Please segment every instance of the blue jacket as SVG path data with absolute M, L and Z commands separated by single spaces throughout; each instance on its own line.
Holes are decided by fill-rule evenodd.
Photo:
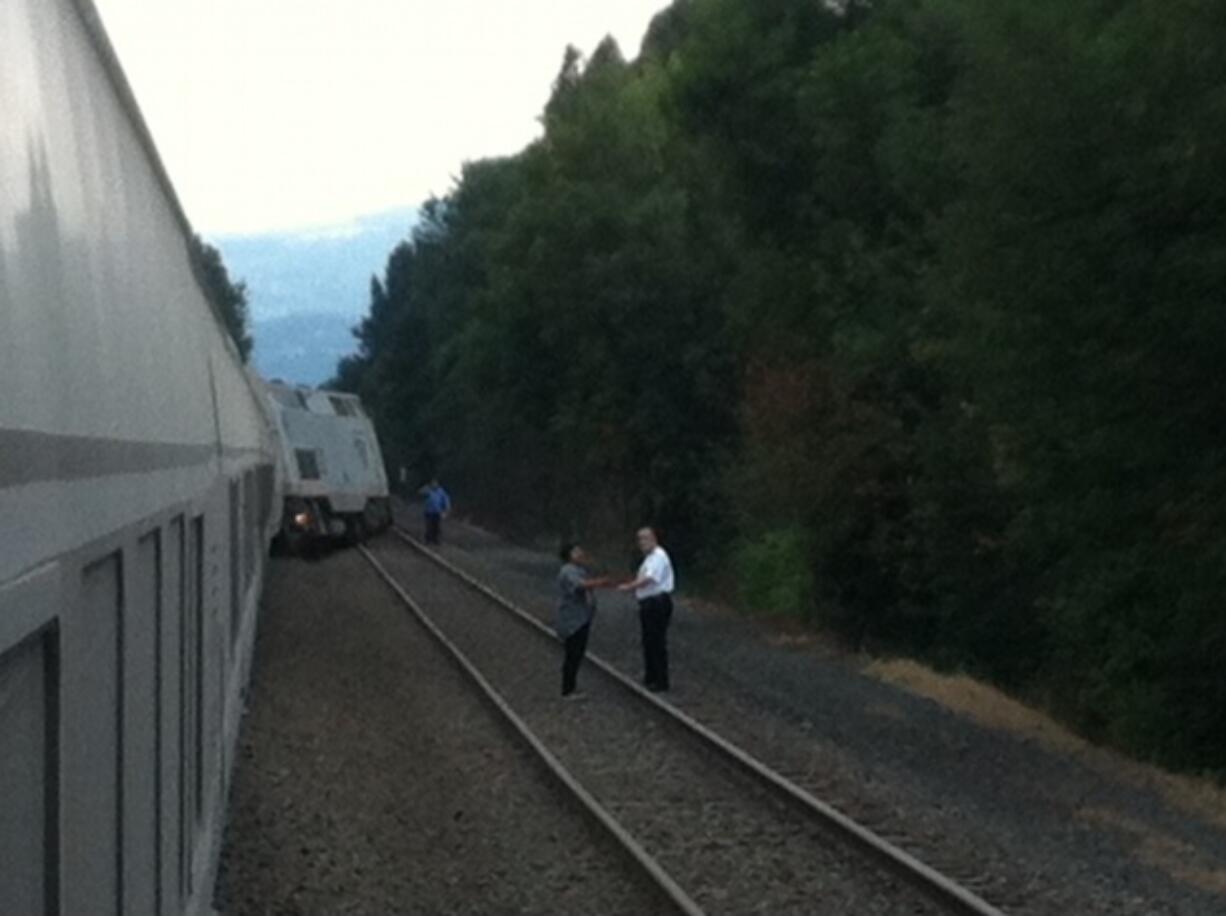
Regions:
M 427 493 L 425 499 L 425 513 L 429 515 L 438 515 L 449 510 L 451 505 L 450 498 L 444 489 L 440 486 L 430 489 Z

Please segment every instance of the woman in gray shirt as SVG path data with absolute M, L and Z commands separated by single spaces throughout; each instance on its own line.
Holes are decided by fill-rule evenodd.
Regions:
M 560 558 L 563 563 L 558 576 L 559 600 L 555 630 L 564 643 L 564 657 L 562 673 L 562 697 L 575 697 L 577 673 L 585 653 L 595 608 L 594 589 L 611 585 L 609 578 L 592 578 L 589 568 L 589 559 L 581 546 L 569 542 L 560 549 Z

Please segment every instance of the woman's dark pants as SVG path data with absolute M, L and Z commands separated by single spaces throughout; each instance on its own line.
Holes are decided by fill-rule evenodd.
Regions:
M 590 623 L 584 625 L 564 640 L 564 648 L 565 652 L 562 676 L 562 696 L 570 695 L 575 689 L 577 673 L 585 654 L 587 644 L 590 631 Z

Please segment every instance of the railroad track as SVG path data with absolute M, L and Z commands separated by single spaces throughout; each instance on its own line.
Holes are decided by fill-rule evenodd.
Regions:
M 562 784 L 684 914 L 762 912 L 949 913 L 1000 916 L 1004 914 L 970 890 L 850 818 L 680 710 L 647 691 L 602 658 L 587 656 L 602 682 L 592 704 L 563 703 L 556 695 L 557 648 L 554 634 L 534 616 L 398 529 L 394 534 L 410 549 L 382 546 L 362 553 Z M 447 608 L 437 621 L 424 605 Z M 403 581 L 412 581 L 417 599 L 406 590 Z

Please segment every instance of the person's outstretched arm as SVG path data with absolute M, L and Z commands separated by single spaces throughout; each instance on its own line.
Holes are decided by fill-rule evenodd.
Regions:
M 610 588 L 615 586 L 615 580 L 611 577 L 606 576 L 580 580 L 581 587 L 588 589 Z

